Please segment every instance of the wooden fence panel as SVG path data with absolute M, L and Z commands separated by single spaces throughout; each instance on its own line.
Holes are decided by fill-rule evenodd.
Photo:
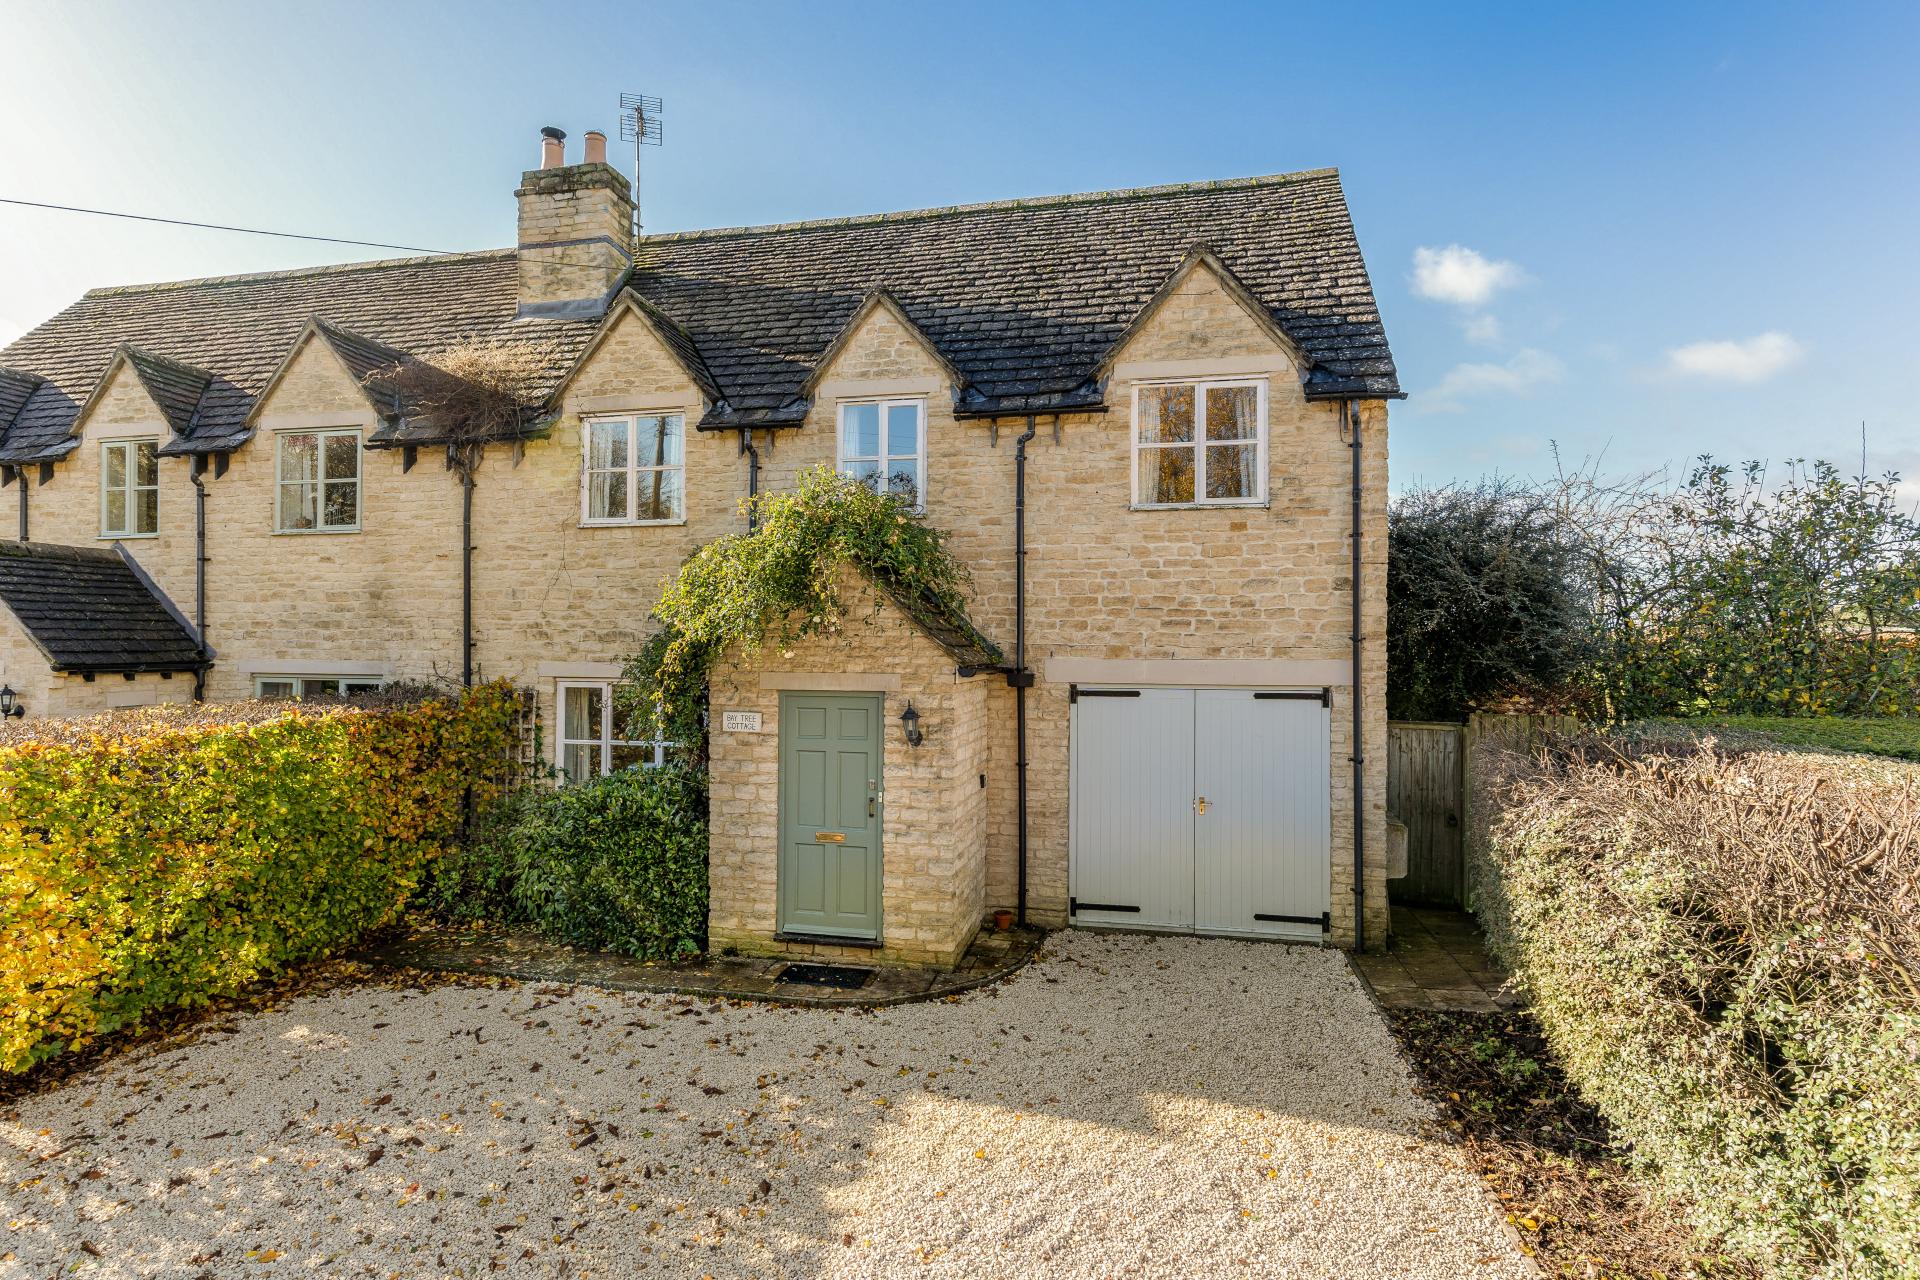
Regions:
M 1392 901 L 1447 906 L 1461 906 L 1465 887 L 1462 833 L 1463 805 L 1463 725 L 1395 722 L 1388 726 L 1388 812 L 1407 826 L 1407 876 L 1389 882 L 1389 896 Z

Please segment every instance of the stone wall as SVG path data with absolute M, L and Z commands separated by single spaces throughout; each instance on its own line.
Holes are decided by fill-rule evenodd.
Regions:
M 765 646 L 754 653 L 732 652 L 714 672 L 711 707 L 716 726 L 725 711 L 759 712 L 761 733 L 714 732 L 711 738 L 710 946 L 762 954 L 801 954 L 949 967 L 963 954 L 984 916 L 986 808 L 981 778 L 988 771 L 987 677 L 960 680 L 950 657 L 861 581 L 849 575 L 841 589 L 849 607 L 838 633 Z M 883 698 L 882 943 L 880 950 L 776 941 L 778 893 L 779 735 L 781 687 L 879 693 Z M 921 716 L 926 739 L 917 749 L 906 746 L 897 718 L 910 699 Z

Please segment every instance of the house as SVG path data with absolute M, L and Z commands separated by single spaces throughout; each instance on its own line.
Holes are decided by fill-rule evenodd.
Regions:
M 961 617 L 864 578 L 840 634 L 728 659 L 711 684 L 714 944 L 948 964 L 996 907 L 1042 923 L 1177 930 L 1367 945 L 1385 937 L 1384 603 L 1387 406 L 1401 391 L 1337 175 L 1330 170 L 779 225 L 634 237 L 630 189 L 594 133 L 579 164 L 548 129 L 541 167 L 521 176 L 516 248 L 94 291 L 0 352 L 0 473 L 17 504 L 17 540 L 139 585 L 153 606 L 91 611 L 89 579 L 73 576 L 67 613 L 101 630 L 87 664 L 62 658 L 46 600 L 21 608 L 0 567 L 0 676 L 29 715 L 76 713 L 196 687 L 212 700 L 350 690 L 395 679 L 504 677 L 536 690 L 543 749 L 568 777 L 655 760 L 661 744 L 622 738 L 609 694 L 666 578 L 698 545 L 746 527 L 740 501 L 823 464 L 907 494 L 972 570 L 976 588 Z M 524 423 L 475 447 L 476 469 L 449 466 L 455 445 L 381 371 L 477 348 L 518 363 Z M 149 655 L 163 613 L 192 639 Z

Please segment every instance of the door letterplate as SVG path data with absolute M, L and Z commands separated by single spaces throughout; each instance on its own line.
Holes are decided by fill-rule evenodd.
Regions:
M 817 843 L 842 843 L 847 839 L 844 832 L 816 832 L 814 838 Z

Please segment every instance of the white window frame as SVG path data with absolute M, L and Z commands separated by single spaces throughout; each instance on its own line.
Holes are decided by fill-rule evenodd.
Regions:
M 843 476 L 848 475 L 848 463 L 858 461 L 879 461 L 882 478 L 886 476 L 885 465 L 888 461 L 905 458 L 909 455 L 889 453 L 887 447 L 887 417 L 889 409 L 900 406 L 915 407 L 918 419 L 916 452 L 913 456 L 919 480 L 914 511 L 924 514 L 929 483 L 927 470 L 928 430 L 927 398 L 923 396 L 899 397 L 859 397 L 840 401 L 837 406 L 835 439 L 836 471 Z M 853 456 L 847 455 L 845 421 L 848 409 L 868 405 L 877 406 L 879 411 L 878 454 Z
M 362 675 L 341 675 L 261 673 L 253 676 L 253 689 L 255 698 L 288 697 L 297 700 L 310 696 L 346 696 L 382 688 L 387 681 L 382 677 Z M 309 683 L 337 682 L 340 691 L 338 695 L 310 694 L 305 686 Z M 266 692 L 265 685 L 288 684 L 293 686 L 292 693 L 284 695 Z
M 150 436 L 105 440 L 100 443 L 100 537 L 112 539 L 132 539 L 157 538 L 159 533 L 159 440 Z M 108 453 L 116 450 L 125 450 L 124 483 L 116 490 L 125 495 L 126 528 L 119 529 L 110 528 L 107 514 L 109 487 L 106 482 Z M 155 482 L 151 485 L 137 484 L 136 456 L 141 445 L 151 446 L 155 454 Z M 151 530 L 136 529 L 137 494 L 152 491 L 155 496 L 155 527 Z
M 685 472 L 687 449 L 686 414 L 680 411 L 638 411 L 627 413 L 590 415 L 582 419 L 581 453 L 580 520 L 583 527 L 650 527 L 682 525 L 686 523 L 688 500 Z M 658 472 L 678 472 L 680 509 L 674 516 L 658 519 L 637 519 L 630 515 L 618 517 L 594 516 L 591 512 L 591 478 L 596 472 L 590 468 L 592 426 L 623 422 L 627 427 L 626 464 L 625 469 L 628 512 L 634 511 L 640 475 Z M 655 418 L 672 421 L 679 440 L 680 462 L 655 466 L 638 464 L 637 421 L 641 418 Z M 614 474 L 617 469 L 608 469 L 605 474 Z
M 1132 407 L 1129 427 L 1132 468 L 1132 508 L 1138 510 L 1173 510 L 1206 507 L 1239 507 L 1262 506 L 1268 503 L 1269 449 L 1269 379 L 1256 377 L 1223 377 L 1217 378 L 1158 379 L 1134 383 L 1132 390 Z M 1253 386 L 1256 391 L 1257 486 L 1254 497 L 1206 498 L 1206 459 L 1205 410 L 1207 389 Z M 1192 387 L 1195 394 L 1195 440 L 1184 444 L 1143 444 L 1140 440 L 1140 400 L 1143 390 L 1170 387 Z M 1195 451 L 1194 500 L 1169 503 L 1150 503 L 1141 501 L 1141 453 L 1186 447 Z
M 558 778 L 563 783 L 582 780 L 568 778 L 565 770 L 568 747 L 595 746 L 599 751 L 598 777 L 612 774 L 612 753 L 615 746 L 650 749 L 650 758 L 643 762 L 643 768 L 656 768 L 665 763 L 665 751 L 672 744 L 662 740 L 627 740 L 614 737 L 614 681 L 583 679 L 560 679 L 555 681 L 553 764 Z M 595 738 L 567 738 L 566 699 L 570 689 L 593 689 L 601 692 L 601 709 L 599 733 Z
M 278 534 L 301 535 L 322 535 L 356 533 L 361 532 L 365 503 L 363 431 L 358 426 L 314 429 L 291 429 L 276 433 L 272 491 L 274 531 Z M 325 523 L 326 485 L 348 483 L 341 479 L 329 480 L 325 478 L 326 439 L 351 436 L 355 441 L 355 472 L 351 481 L 355 491 L 355 517 L 352 524 L 329 525 Z M 288 483 L 312 483 L 318 486 L 317 524 L 312 528 L 287 527 L 282 521 L 281 489 Z M 282 466 L 286 439 L 294 436 L 313 436 L 319 441 L 315 455 L 316 467 L 314 480 L 289 482 L 283 479 Z

